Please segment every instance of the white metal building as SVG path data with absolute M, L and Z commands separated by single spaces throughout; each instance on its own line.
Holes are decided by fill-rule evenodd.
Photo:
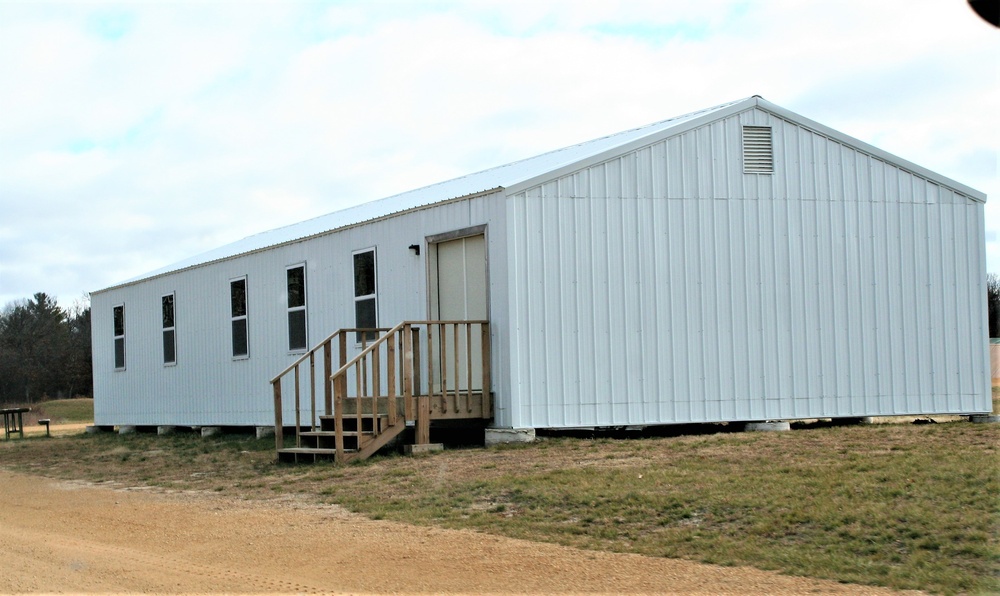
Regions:
M 262 233 L 92 294 L 96 425 L 270 425 L 275 419 L 268 380 L 311 346 L 339 328 L 392 325 L 407 319 L 490 319 L 494 426 L 501 428 L 580 427 L 943 413 L 985 413 L 991 410 L 985 281 L 984 194 L 754 96 Z

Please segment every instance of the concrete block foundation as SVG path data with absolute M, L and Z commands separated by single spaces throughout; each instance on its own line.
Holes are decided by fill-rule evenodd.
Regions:
M 204 438 L 218 435 L 222 434 L 222 427 L 214 426 L 202 426 L 201 429 L 201 436 Z
M 485 444 L 487 447 L 493 445 L 515 443 L 530 443 L 535 441 L 536 433 L 534 428 L 521 428 L 517 429 L 509 428 L 487 428 L 485 431 Z
M 134 425 L 120 425 L 118 428 L 118 434 L 121 435 L 135 434 L 137 431 L 137 427 Z
M 969 421 L 975 423 L 1000 423 L 1000 415 L 980 414 L 974 414 L 969 417 Z
M 173 435 L 176 431 L 176 427 L 169 425 L 162 426 L 157 426 L 157 436 Z
M 263 439 L 269 437 L 273 437 L 275 434 L 275 430 L 273 426 L 257 426 L 255 429 L 256 437 L 258 440 Z
M 427 444 L 420 444 L 404 445 L 404 453 L 407 455 L 414 455 L 437 452 L 443 451 L 444 447 L 443 443 L 431 443 Z
M 749 422 L 745 424 L 744 431 L 751 432 L 773 432 L 790 431 L 790 423 L 787 421 L 766 421 L 764 422 Z

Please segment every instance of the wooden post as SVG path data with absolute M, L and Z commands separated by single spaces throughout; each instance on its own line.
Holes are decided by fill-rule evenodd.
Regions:
M 403 382 L 404 414 L 405 420 L 414 420 L 414 410 L 412 401 L 414 393 L 414 359 L 415 361 L 413 334 L 410 324 L 408 324 L 404 326 L 402 339 L 403 345 Z M 415 390 L 419 393 L 419 387 Z
M 338 370 L 347 364 L 347 337 L 348 333 L 342 332 L 339 336 L 339 343 L 338 347 L 339 351 L 339 359 Z M 347 392 L 347 380 L 346 373 L 339 378 L 341 396 L 342 398 L 346 396 Z M 343 407 L 343 401 L 340 402 L 340 407 Z
M 387 339 L 386 343 L 387 347 L 387 363 L 388 367 L 387 372 L 387 405 L 388 423 L 390 427 L 394 426 L 397 421 L 396 382 L 396 336 Z
M 372 392 L 372 421 L 374 434 L 377 435 L 379 431 L 377 423 L 379 414 L 379 400 L 381 392 L 381 356 L 380 358 L 381 347 L 376 345 L 370 354 L 372 361 L 372 380 L 371 384 Z
M 334 416 L 335 438 L 336 460 L 339 463 L 344 461 L 343 408 L 344 395 L 346 391 L 346 370 L 335 380 L 333 385 L 334 391 Z
M 459 412 L 459 395 L 460 389 L 459 370 L 459 360 L 460 356 L 459 351 L 459 323 L 453 323 L 453 342 L 452 349 L 454 353 L 453 355 L 454 369 L 453 368 L 454 375 L 455 389 L 454 393 L 455 397 L 455 413 Z M 446 398 L 443 402 L 443 411 L 447 412 L 447 401 Z
M 472 323 L 465 323 L 466 333 L 466 363 L 467 373 L 466 377 L 467 387 L 466 398 L 467 404 L 467 413 L 473 412 L 473 393 L 472 354 Z M 457 407 L 457 397 L 456 399 L 456 409 Z
M 315 430 L 315 424 L 317 419 L 316 414 L 316 389 L 315 366 L 315 352 L 310 350 L 309 355 L 310 387 L 311 417 L 310 422 L 310 430 Z
M 482 378 L 483 418 L 492 418 L 491 374 L 491 338 L 490 334 L 489 323 L 482 323 Z
M 362 384 L 359 388 L 357 396 L 358 400 L 363 395 L 367 395 L 368 391 L 368 377 L 367 373 L 368 369 L 368 358 L 366 356 L 360 360 L 360 365 L 362 368 Z M 362 353 L 367 347 L 367 335 L 362 332 L 362 342 L 361 347 Z
M 411 328 L 412 336 L 412 353 L 413 363 L 412 367 L 413 375 L 413 394 L 418 395 L 422 392 L 421 367 L 421 358 L 419 332 L 419 328 Z M 414 419 L 412 416 L 408 419 Z
M 276 451 L 283 448 L 283 431 L 282 408 L 281 383 L 281 379 L 279 378 L 272 383 L 275 408 L 275 433 Z
M 328 416 L 332 415 L 332 381 L 331 377 L 332 373 L 332 341 L 328 340 L 323 345 L 324 351 L 323 368 L 324 390 L 324 413 Z
M 296 439 L 296 447 L 301 447 L 300 431 L 301 433 L 300 414 L 300 381 L 299 366 L 297 363 L 293 369 L 294 379 L 294 393 L 295 415 Z
M 363 426 L 361 400 L 364 394 L 362 388 L 363 384 L 367 386 L 367 378 L 362 382 L 362 374 L 363 376 L 362 364 L 367 360 L 364 358 L 355 362 L 356 390 L 355 398 L 356 420 L 356 430 L 358 434 L 357 445 L 358 449 L 361 449 L 362 438 L 361 431 Z
M 447 403 L 446 399 L 447 391 L 447 376 L 446 365 L 447 361 L 446 342 L 446 325 L 441 322 L 438 326 L 439 341 L 438 350 L 440 374 L 441 381 L 440 385 L 441 405 L 443 412 L 447 412 Z
M 415 431 L 415 443 L 419 445 L 430 444 L 429 432 L 430 414 L 430 396 L 426 395 L 422 395 L 417 397 L 418 405 L 418 410 Z
M 433 395 L 434 391 L 435 375 L 434 377 L 433 364 L 434 359 L 433 356 L 433 343 L 432 339 L 433 335 L 433 324 L 427 324 L 425 329 L 426 333 L 427 358 L 428 388 L 427 395 Z

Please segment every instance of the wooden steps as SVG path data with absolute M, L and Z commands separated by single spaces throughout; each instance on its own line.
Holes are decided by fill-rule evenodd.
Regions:
M 343 417 L 344 428 L 341 434 L 343 441 L 343 456 L 340 463 L 345 463 L 357 458 L 366 458 L 385 445 L 405 429 L 405 423 L 400 418 L 394 428 L 390 426 L 388 416 L 383 415 L 376 418 L 364 417 L 360 419 L 361 430 L 358 430 L 359 419 L 355 417 Z M 316 430 L 301 430 L 298 434 L 298 443 L 296 447 L 278 449 L 278 459 L 282 462 L 313 462 L 322 460 L 337 461 L 337 433 L 335 429 L 336 420 L 335 416 L 319 416 L 321 426 Z
M 303 447 L 294 447 L 278 450 L 278 458 L 279 462 L 290 463 L 314 463 L 320 461 L 336 461 L 336 449 L 315 448 Z
M 298 358 L 271 380 L 275 417 L 275 440 L 278 460 L 293 462 L 327 459 L 341 463 L 366 458 L 390 443 L 412 424 L 415 445 L 429 445 L 431 420 L 482 421 L 493 417 L 490 369 L 490 329 L 488 320 L 434 320 L 430 321 L 405 321 L 390 329 L 340 329 Z M 295 429 L 295 447 L 286 447 L 284 431 L 290 427 Z M 360 336 L 360 350 L 352 359 L 349 355 L 348 347 Z M 286 424 L 286 406 L 294 418 L 294 424 Z

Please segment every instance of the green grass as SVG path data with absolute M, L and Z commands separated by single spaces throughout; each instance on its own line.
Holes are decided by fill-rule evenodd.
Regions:
M 47 418 L 51 420 L 53 424 L 78 423 L 92 422 L 94 418 L 93 398 L 74 398 L 70 399 L 53 400 L 28 404 L 10 404 L 3 407 L 30 407 L 30 412 L 24 414 L 23 419 L 24 423 L 29 426 L 34 425 L 38 420 Z
M 738 433 L 629 440 L 548 439 L 532 445 L 448 451 L 426 457 L 379 456 L 354 466 L 273 464 L 273 441 L 228 435 L 206 439 L 190 433 L 170 436 L 105 434 L 0 442 L 0 465 L 49 476 L 158 486 L 166 490 L 199 490 L 265 500 L 293 493 L 315 502 L 338 503 L 373 518 L 480 531 L 592 549 L 682 558 L 726 565 L 743 565 L 838 581 L 950 593 L 1000 593 L 1000 485 L 1000 426 L 956 422 L 924 425 L 904 424 L 802 429 L 786 433 Z
M 32 411 L 40 418 L 49 418 L 55 423 L 75 423 L 92 422 L 94 417 L 93 399 L 88 398 L 77 398 L 73 399 L 54 400 L 32 406 Z

